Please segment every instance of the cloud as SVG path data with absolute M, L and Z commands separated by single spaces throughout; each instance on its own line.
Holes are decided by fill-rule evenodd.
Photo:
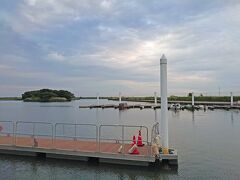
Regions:
M 116 87 L 133 93 L 135 89 L 141 89 L 141 93 L 151 93 L 159 88 L 159 59 L 163 53 L 168 57 L 169 91 L 176 92 L 192 90 L 196 91 L 215 90 L 219 84 L 237 90 L 239 82 L 233 77 L 238 76 L 238 68 L 240 64 L 238 51 L 240 42 L 239 32 L 240 24 L 239 16 L 240 8 L 240 3 L 236 1 L 225 2 L 221 1 L 206 1 L 196 2 L 187 0 L 179 2 L 174 0 L 161 2 L 154 0 L 150 3 L 143 1 L 126 1 L 104 0 L 100 1 L 74 0 L 53 0 L 49 1 L 33 0 L 20 1 L 10 13 L 2 10 L 0 23 L 3 27 L 0 31 L 1 42 L 0 47 L 0 62 L 6 66 L 13 66 L 16 61 L 15 69 L 19 74 L 23 73 L 22 78 L 31 77 L 37 78 L 38 74 L 42 72 L 53 78 L 38 78 L 40 83 L 49 85 L 53 83 L 56 87 L 61 87 L 64 81 L 56 81 L 56 77 L 60 77 L 66 80 L 75 90 L 80 89 L 88 94 L 90 86 L 95 92 L 100 87 L 106 92 L 111 93 L 106 88 Z M 12 73 L 12 84 L 16 81 Z M 82 86 L 76 86 L 80 81 Z
M 60 62 L 64 61 L 65 59 L 64 55 L 61 54 L 57 52 L 52 52 L 47 55 L 47 56 L 49 60 L 57 61 Z
M 105 9 L 110 9 L 112 5 L 112 1 L 110 0 L 103 0 L 100 5 L 102 6 L 100 7 L 103 7 Z

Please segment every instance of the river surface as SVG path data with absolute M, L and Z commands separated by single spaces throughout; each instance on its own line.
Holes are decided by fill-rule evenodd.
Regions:
M 89 163 L 70 161 L 43 159 L 0 155 L 0 180 L 16 180 L 20 179 L 27 180 L 45 180 L 66 179 L 70 180 L 81 179 L 99 179 L 103 180 L 112 179 L 208 179 L 240 179 L 240 112 L 236 110 L 228 111 L 221 110 L 207 111 L 199 111 L 191 112 L 186 110 L 177 112 L 169 111 L 169 144 L 178 150 L 179 160 L 179 164 L 178 169 L 172 169 L 168 168 L 156 169 L 107 165 L 100 165 Z M 0 121 L 17 121 L 59 123 L 87 123 L 99 125 L 102 124 L 113 124 L 144 125 L 150 129 L 155 122 L 159 120 L 160 114 L 160 110 L 145 109 L 141 110 L 137 109 L 133 109 L 122 111 L 114 109 L 79 109 L 78 105 L 89 105 L 97 102 L 94 100 L 82 100 L 64 103 L 28 103 L 12 101 L 0 101 Z M 71 135 L 71 127 L 64 129 L 59 126 L 59 133 L 63 133 Z M 105 134 L 107 136 L 119 136 L 118 132 L 113 129 Z M 91 130 L 78 131 L 79 135 L 92 135 Z M 32 128 L 26 126 L 21 129 L 19 124 L 19 131 L 28 131 L 31 133 Z M 39 127 L 38 131 L 42 133 L 49 133 L 46 127 Z M 101 104 L 107 103 L 111 104 L 116 102 L 101 100 Z M 129 137 L 133 135 L 130 132 Z

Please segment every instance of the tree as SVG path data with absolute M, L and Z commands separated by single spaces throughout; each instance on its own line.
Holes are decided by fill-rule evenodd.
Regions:
M 22 98 L 23 100 L 28 99 L 36 100 L 38 101 L 47 102 L 51 100 L 51 98 L 66 98 L 66 100 L 70 101 L 74 98 L 75 98 L 74 94 L 68 91 L 64 90 L 58 90 L 44 89 L 40 89 L 42 90 L 31 91 L 25 92 L 26 93 L 22 94 Z

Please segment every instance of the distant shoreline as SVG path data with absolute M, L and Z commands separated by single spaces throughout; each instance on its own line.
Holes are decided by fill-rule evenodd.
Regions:
M 33 100 L 25 101 L 20 97 L 0 97 L 0 101 L 16 101 L 31 102 L 44 102 L 42 101 L 37 101 Z M 57 101 L 48 101 L 51 102 L 70 102 L 68 101 L 59 101 L 55 100 Z M 81 98 L 79 97 L 75 97 L 77 98 L 73 98 L 70 100 L 78 100 Z
M 230 96 L 196 96 L 195 99 L 195 103 L 214 104 L 214 103 L 221 104 L 226 104 L 230 103 Z M 122 101 L 141 102 L 154 103 L 154 98 L 153 96 L 143 97 L 136 97 L 130 96 L 132 97 L 122 97 L 121 99 Z M 178 103 L 187 104 L 191 102 L 191 97 L 189 96 L 171 96 L 169 97 L 168 98 L 168 102 L 171 103 Z M 40 101 L 25 101 L 20 97 L 0 97 L 0 101 L 15 101 L 34 102 L 42 102 Z M 106 97 L 98 97 L 101 99 L 105 99 L 114 101 L 118 101 L 120 99 L 117 97 L 110 97 L 104 96 Z M 96 99 L 96 97 L 88 96 L 90 97 L 76 97 L 71 100 L 91 99 Z M 240 100 L 240 96 L 235 96 L 234 98 L 234 102 L 239 102 Z M 69 102 L 67 101 L 51 101 L 54 102 Z M 160 98 L 158 97 L 157 99 L 158 103 L 160 102 Z
M 0 97 L 0 101 L 22 101 L 22 98 L 20 97 Z
M 195 104 L 210 105 L 216 104 L 217 105 L 226 105 L 230 104 L 230 96 L 195 96 Z M 154 98 L 153 96 L 139 97 L 141 96 L 137 97 L 130 96 L 128 97 L 121 97 L 122 102 L 123 101 L 134 102 L 139 102 L 154 103 Z M 169 97 L 168 98 L 168 102 L 169 104 L 174 103 L 187 104 L 191 104 L 192 98 L 191 96 L 171 96 Z M 119 101 L 119 97 L 98 97 L 101 99 L 105 99 L 115 101 Z M 240 101 L 240 96 L 234 96 L 234 104 L 238 103 L 239 105 Z M 80 99 L 96 99 L 96 97 L 80 97 Z M 158 96 L 157 101 L 159 103 L 160 103 L 160 99 Z

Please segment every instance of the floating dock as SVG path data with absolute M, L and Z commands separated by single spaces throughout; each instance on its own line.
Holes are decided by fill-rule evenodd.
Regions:
M 144 104 L 130 104 L 124 103 L 124 105 L 119 104 L 119 105 L 110 104 L 96 105 L 79 106 L 80 110 L 82 108 L 90 108 L 88 109 L 99 108 L 104 109 L 108 108 L 112 108 L 121 110 L 132 109 L 141 109 L 139 110 L 146 109 L 152 109 L 157 110 L 155 109 L 160 109 L 161 107 L 160 105 Z M 175 110 L 195 110 L 207 110 L 205 109 L 214 110 L 216 109 L 229 110 L 231 109 L 240 110 L 240 106 L 234 105 L 236 106 L 224 105 L 193 105 L 195 106 L 189 105 L 181 105 L 181 108 Z M 168 109 L 168 110 L 171 109 L 169 104 Z M 175 109 L 173 108 L 172 108 L 173 110 Z
M 125 103 L 122 103 L 118 105 L 113 104 L 109 104 L 97 105 L 89 105 L 79 106 L 80 109 L 85 108 L 93 109 L 94 108 L 99 108 L 103 109 L 108 108 L 112 108 L 121 110 L 128 109 L 137 109 L 135 108 L 140 109 L 159 109 L 160 107 L 160 105 L 143 104 L 133 104 L 129 105 Z M 120 105 L 123 104 L 125 105 Z
M 172 151 L 171 154 L 164 154 L 160 153 L 158 157 L 152 154 L 152 143 L 149 137 L 148 128 L 143 126 L 108 125 L 102 125 L 98 127 L 92 124 L 77 124 L 59 123 L 55 124 L 39 122 L 27 122 L 19 121 L 15 123 L 8 121 L 0 121 L 0 125 L 2 126 L 2 130 L 0 133 L 0 153 L 5 154 L 27 156 L 38 156 L 47 158 L 65 159 L 87 161 L 95 161 L 99 163 L 122 164 L 126 165 L 145 166 L 159 164 L 159 162 L 166 162 L 171 165 L 177 165 L 177 160 L 178 156 L 176 150 Z M 139 154 L 129 154 L 129 150 L 132 146 L 132 140 L 124 139 L 126 131 L 130 128 L 141 129 L 144 131 L 143 142 L 145 145 L 141 147 L 137 147 Z M 104 138 L 102 134 L 106 128 L 117 128 L 123 132 L 122 136 L 118 139 Z M 85 128 L 92 128 L 94 135 L 90 138 L 86 138 L 77 136 L 78 132 Z M 74 136 L 59 135 L 57 131 L 60 127 L 60 129 L 69 127 L 72 126 L 75 132 L 73 132 Z M 53 130 L 49 135 L 45 135 L 41 132 L 37 132 L 38 127 L 43 125 Z M 24 126 L 28 128 L 31 124 L 33 133 L 29 134 L 18 131 Z M 119 152 L 120 146 L 123 149 Z

